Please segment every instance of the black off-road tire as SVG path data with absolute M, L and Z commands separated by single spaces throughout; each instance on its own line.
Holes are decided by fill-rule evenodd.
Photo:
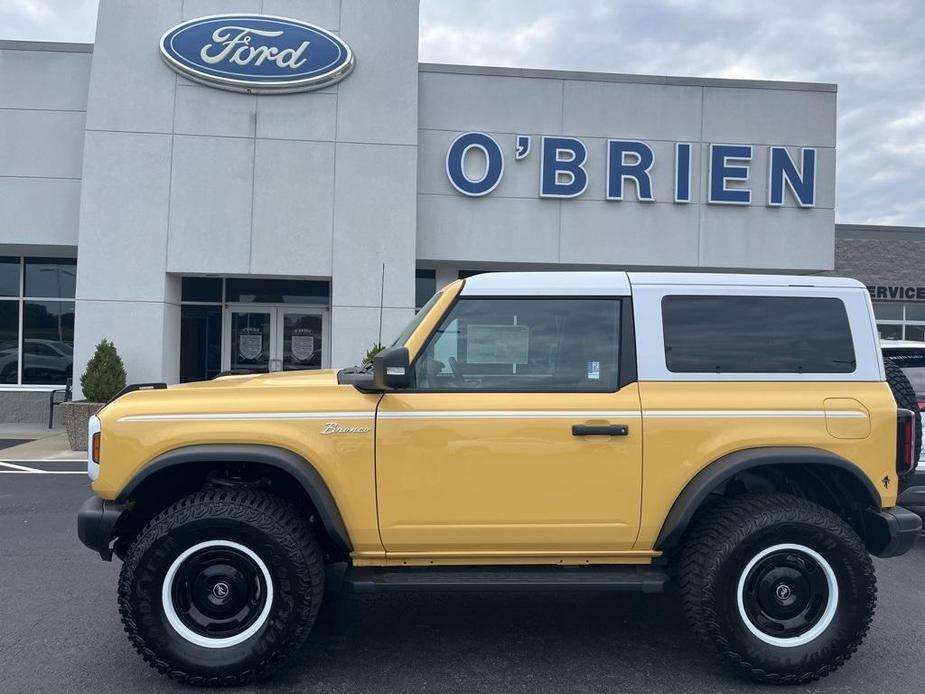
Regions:
M 757 681 L 775 684 L 801 684 L 826 676 L 845 663 L 857 649 L 868 632 L 876 605 L 877 590 L 873 565 L 862 540 L 840 517 L 813 502 L 784 494 L 744 495 L 718 504 L 695 522 L 681 551 L 678 567 L 678 581 L 684 608 L 692 628 L 703 642 Z M 763 631 L 760 638 L 747 625 L 761 631 L 739 600 L 760 562 L 747 572 L 748 564 L 773 548 L 793 544 L 818 554 L 828 566 L 837 583 L 838 595 L 831 621 L 821 619 L 814 628 L 825 628 L 807 644 L 786 646 L 767 642 L 769 634 Z M 789 548 L 766 555 L 801 561 L 809 557 Z M 773 582 L 769 584 L 771 598 L 777 595 Z
M 919 461 L 922 445 L 922 423 L 916 394 L 909 380 L 900 368 L 887 357 L 884 362 L 886 377 L 898 407 L 912 411 L 914 415 L 915 439 L 914 460 Z
M 153 668 L 180 682 L 202 686 L 227 686 L 254 682 L 277 668 L 306 640 L 320 607 L 324 588 L 323 556 L 306 520 L 287 502 L 273 495 L 241 486 L 193 493 L 168 507 L 149 522 L 134 541 L 124 559 L 119 582 L 119 612 L 132 645 Z M 183 574 L 185 564 L 197 556 L 194 552 L 187 560 L 177 561 L 185 551 L 205 544 L 226 542 L 245 547 L 260 559 L 254 565 L 258 582 L 268 575 L 272 583 L 272 600 L 265 589 L 260 614 L 252 618 L 259 628 L 241 643 L 220 647 L 205 647 L 187 639 L 171 623 L 161 591 L 171 567 L 178 566 L 176 576 Z M 178 619 L 176 606 L 169 605 L 173 620 Z M 268 603 L 268 614 L 262 612 Z

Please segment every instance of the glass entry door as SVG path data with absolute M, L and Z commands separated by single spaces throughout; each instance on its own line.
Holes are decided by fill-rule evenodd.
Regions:
M 222 367 L 223 371 L 258 372 L 325 368 L 328 364 L 327 350 L 328 322 L 328 311 L 323 309 L 282 306 L 230 306 L 226 308 Z

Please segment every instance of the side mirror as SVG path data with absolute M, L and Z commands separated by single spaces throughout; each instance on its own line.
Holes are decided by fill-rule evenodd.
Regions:
M 411 380 L 408 349 L 404 347 L 395 347 L 382 350 L 373 358 L 373 385 L 375 389 L 385 391 L 402 389 L 410 386 Z

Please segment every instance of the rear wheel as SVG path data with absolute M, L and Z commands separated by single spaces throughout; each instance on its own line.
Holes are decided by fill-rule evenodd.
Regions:
M 254 680 L 272 671 L 306 638 L 318 612 L 323 592 L 324 570 L 321 553 L 304 518 L 287 503 L 271 495 L 242 487 L 196 493 L 177 502 L 151 520 L 138 536 L 125 557 L 119 584 L 119 603 L 123 624 L 134 646 L 151 666 L 173 678 L 192 684 L 212 686 L 240 684 Z
M 829 674 L 852 656 L 868 632 L 876 602 L 876 583 L 872 562 L 861 539 L 839 516 L 807 500 L 781 494 L 743 496 L 719 504 L 695 524 L 681 553 L 678 577 L 685 609 L 694 632 L 713 649 L 760 681 L 782 684 L 804 683 Z

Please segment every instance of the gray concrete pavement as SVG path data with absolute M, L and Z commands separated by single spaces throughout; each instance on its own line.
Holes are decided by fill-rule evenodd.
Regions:
M 330 595 L 309 642 L 288 670 L 259 687 L 234 690 L 240 692 L 601 692 L 608 691 L 683 692 L 781 691 L 747 683 L 700 647 L 690 636 L 675 597 L 573 593 Z M 119 564 L 103 563 L 76 541 L 75 510 L 89 493 L 86 478 L 74 475 L 0 474 L 0 689 L 4 692 L 154 692 L 191 691 L 156 674 L 132 651 L 119 623 L 115 593 Z M 925 682 L 925 540 L 904 557 L 877 562 L 881 603 L 867 643 L 846 666 L 825 680 L 791 692 L 847 692 L 920 691 Z

